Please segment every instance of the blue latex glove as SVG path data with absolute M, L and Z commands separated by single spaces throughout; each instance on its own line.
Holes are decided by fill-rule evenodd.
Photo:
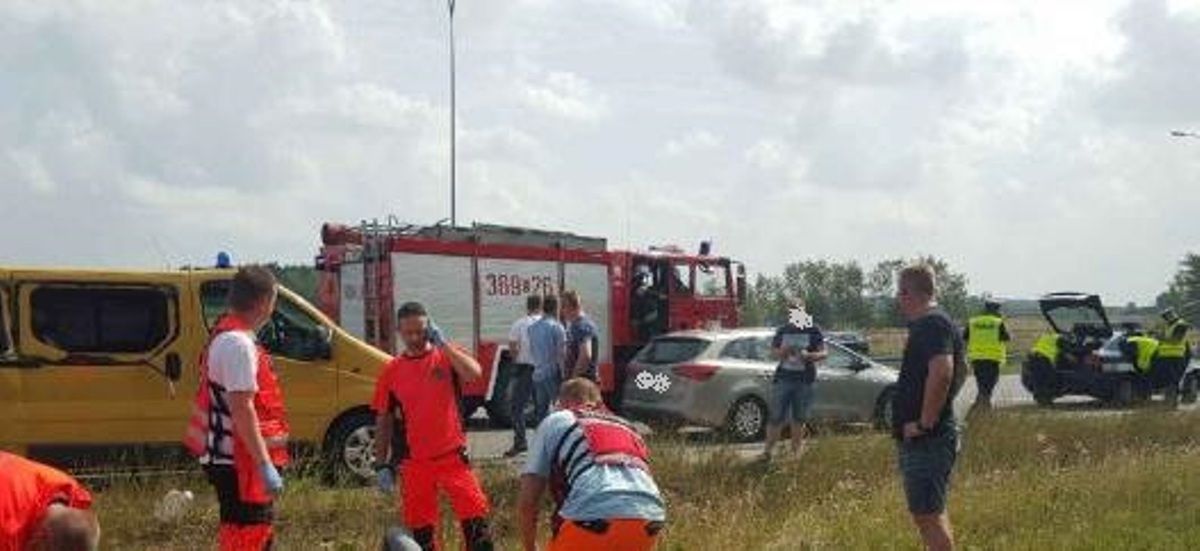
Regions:
M 427 323 L 426 335 L 428 340 L 436 347 L 441 348 L 446 347 L 446 341 L 441 330 L 431 318 Z
M 390 495 L 394 493 L 396 484 L 394 471 L 390 468 L 382 467 L 377 469 L 377 489 L 382 493 L 386 495 Z
M 259 468 L 266 490 L 273 496 L 277 496 L 283 491 L 284 483 L 282 477 L 275 466 L 268 462 L 260 464 Z

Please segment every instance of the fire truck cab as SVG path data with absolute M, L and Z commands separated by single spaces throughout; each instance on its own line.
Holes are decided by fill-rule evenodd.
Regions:
M 741 263 L 708 254 L 707 242 L 698 254 L 687 254 L 675 247 L 638 252 L 608 250 L 606 239 L 559 232 L 480 224 L 464 227 L 404 225 L 392 220 L 386 223 L 372 222 L 353 226 L 326 224 L 322 227 L 322 248 L 316 260 L 320 280 L 318 306 L 349 332 L 391 354 L 399 352 L 395 317 L 398 306 L 409 301 L 421 301 L 449 338 L 473 351 L 484 368 L 484 377 L 462 386 L 463 411 L 468 416 L 483 405 L 494 422 L 508 423 L 508 333 L 513 322 L 525 313 L 525 298 L 530 295 L 550 295 L 572 288 L 580 294 L 583 310 L 599 328 L 601 345 L 598 352 L 600 384 L 607 397 L 618 405 L 625 365 L 652 336 L 673 330 L 738 326 L 738 307 L 745 288 L 745 269 Z

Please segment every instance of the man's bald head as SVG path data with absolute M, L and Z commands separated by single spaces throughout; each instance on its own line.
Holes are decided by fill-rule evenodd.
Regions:
M 72 508 L 59 504 L 53 504 L 47 511 L 32 544 L 31 549 L 38 551 L 96 551 L 99 547 L 100 530 L 96 516 L 92 511 Z

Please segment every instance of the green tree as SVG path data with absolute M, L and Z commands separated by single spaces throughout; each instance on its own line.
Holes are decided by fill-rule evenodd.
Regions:
M 1200 324 L 1200 254 L 1192 253 L 1187 253 L 1179 264 L 1179 269 L 1173 278 L 1166 291 L 1157 298 L 1156 305 L 1159 309 L 1174 308 L 1191 323 L 1195 325 Z

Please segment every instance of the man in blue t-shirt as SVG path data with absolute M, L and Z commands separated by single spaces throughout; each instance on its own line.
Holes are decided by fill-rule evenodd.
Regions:
M 550 406 L 558 394 L 559 385 L 563 379 L 562 368 L 564 361 L 566 337 L 565 329 L 558 320 L 558 298 L 552 295 L 543 298 L 542 304 L 543 316 L 528 328 L 528 333 L 534 368 L 532 379 L 534 392 L 535 416 L 535 423 L 540 423 L 548 414 Z
M 598 383 L 598 366 L 597 359 L 600 353 L 599 330 L 583 310 L 578 292 L 571 290 L 562 292 L 562 316 L 569 322 L 566 360 L 564 367 L 564 378 L 583 377 Z
M 777 329 L 772 341 L 773 356 L 779 360 L 772 382 L 772 401 L 763 458 L 769 460 L 776 442 L 780 439 L 783 427 L 790 419 L 792 449 L 794 453 L 801 453 L 804 448 L 804 439 L 807 435 L 811 408 L 815 398 L 816 364 L 828 357 L 823 334 L 805 310 L 804 301 L 797 299 L 791 304 L 788 323 Z

